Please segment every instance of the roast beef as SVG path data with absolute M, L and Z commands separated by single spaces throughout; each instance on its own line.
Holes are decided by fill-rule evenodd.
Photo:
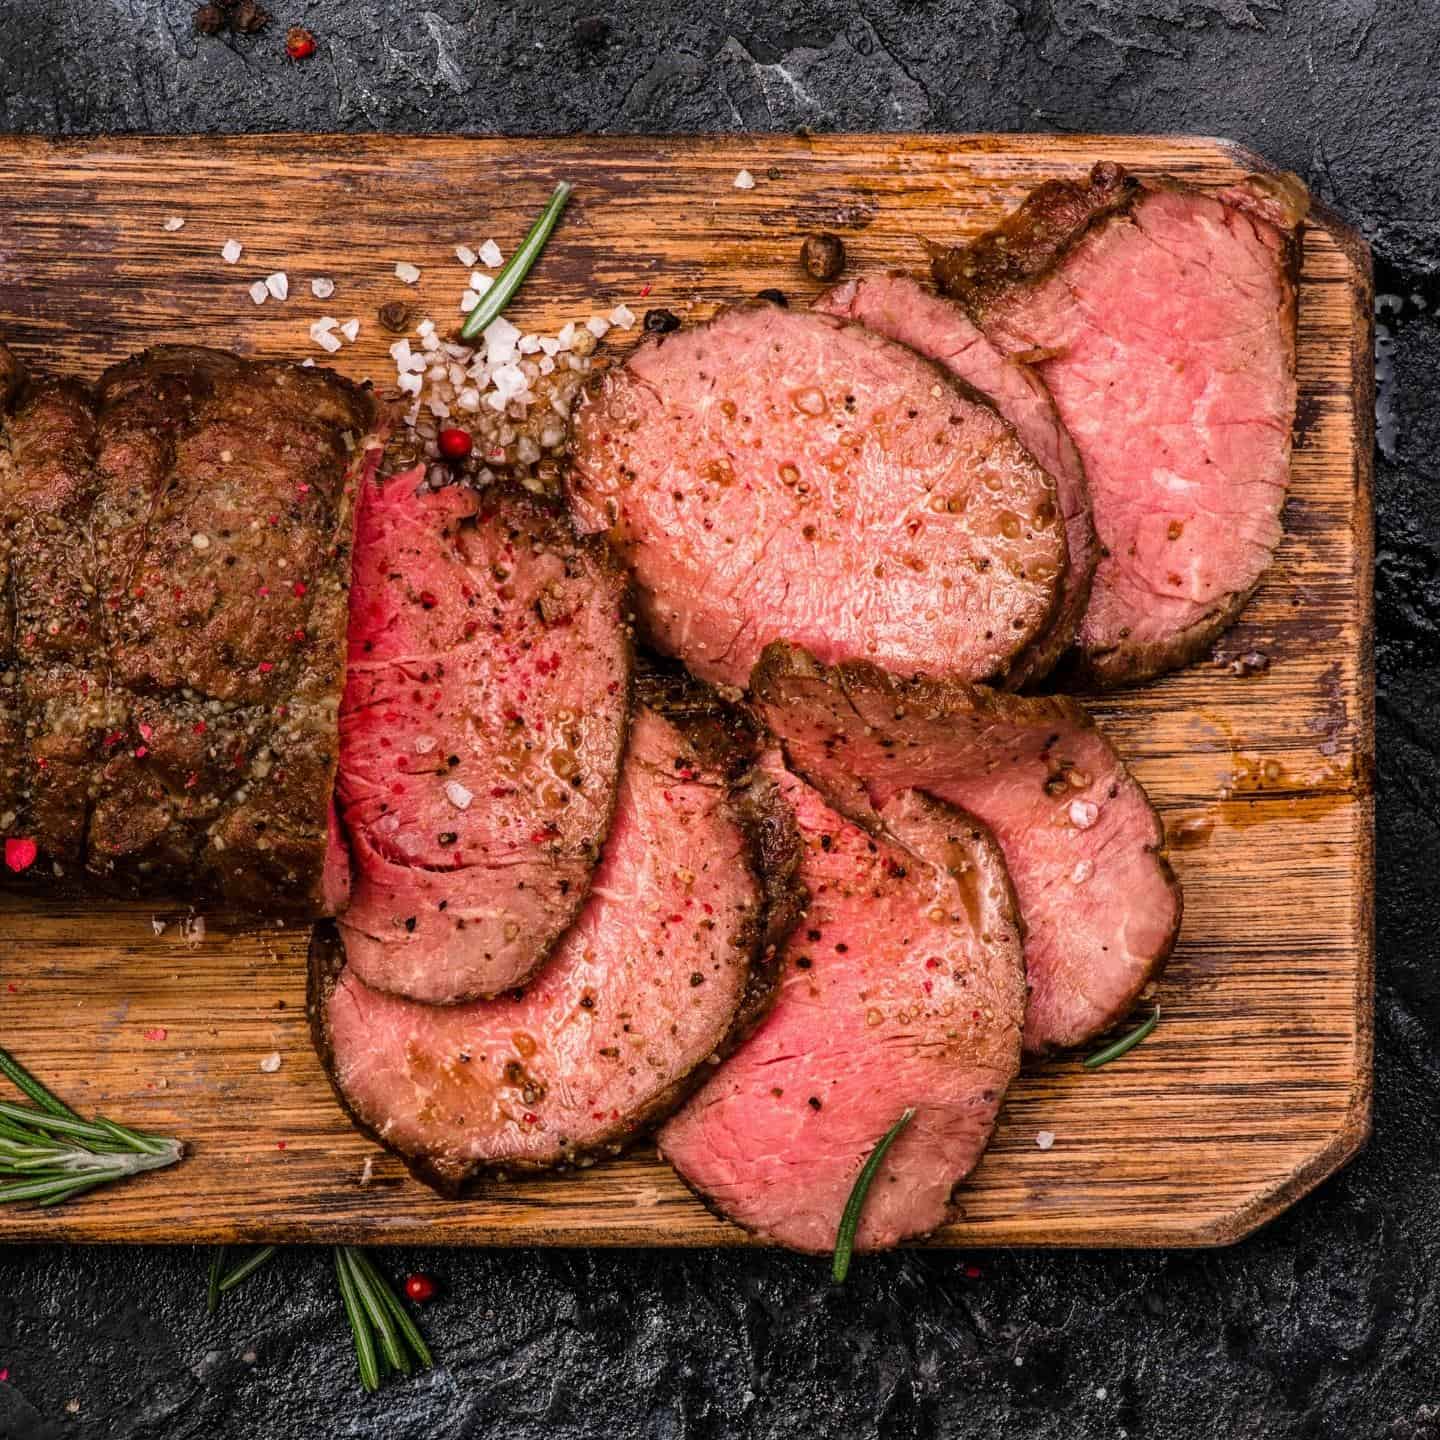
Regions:
M 1147 677 L 1197 658 L 1238 614 L 1268 565 L 1280 536 L 1296 401 L 1295 348 L 1298 229 L 1309 200 L 1294 177 L 1253 177 L 1212 195 L 1168 181 L 1142 184 L 1113 164 L 1101 163 L 1085 183 L 1045 183 L 996 229 L 961 249 L 935 251 L 935 274 L 943 289 L 969 307 L 990 338 L 1006 353 L 1029 359 L 1049 389 L 1084 462 L 1103 554 L 1078 638 L 1090 678 L 1110 684 Z
M 792 646 L 769 647 L 752 677 L 753 697 L 793 766 L 845 814 L 876 829 L 895 794 L 918 787 L 975 815 L 993 832 L 1004 853 L 1026 930 L 1025 953 L 1029 991 L 1024 1046 L 1035 1053 L 1084 1042 L 1122 1017 L 1171 952 L 1181 914 L 1181 892 L 1162 853 L 1164 829 L 1147 796 L 1083 708 L 1065 697 L 1021 698 L 954 681 L 895 678 L 864 662 L 827 668 Z
M 1069 562 L 1052 622 L 1014 661 L 1005 681 L 1006 688 L 1018 688 L 1043 680 L 1072 643 L 1087 604 L 1099 553 L 1082 462 L 1049 394 L 1031 367 L 996 348 L 959 305 L 925 291 L 914 279 L 899 273 L 879 273 L 843 282 L 820 297 L 815 308 L 857 322 L 928 357 L 983 394 L 1014 429 L 1019 439 L 1054 479 L 1065 526 Z
M 973 678 L 1000 677 L 1051 621 L 1067 563 L 1054 482 L 986 401 L 913 351 L 833 317 L 760 303 L 725 311 L 709 324 L 643 344 L 623 367 L 606 373 L 578 415 L 570 489 L 583 528 L 609 531 L 636 573 L 641 617 L 652 643 L 705 679 L 743 686 L 765 643 L 779 637 L 806 644 L 826 659 L 866 658 L 902 672 L 954 673 Z
M 978 1160 L 991 1134 L 1005 1090 L 1018 1069 L 1026 990 L 1020 931 L 1003 859 L 993 839 L 975 819 L 917 790 L 895 791 L 877 812 L 874 836 L 841 816 L 772 754 L 765 765 L 796 815 L 802 845 L 801 880 L 811 897 L 808 911 L 781 954 L 781 980 L 775 1004 L 753 1034 L 659 1133 L 660 1150 L 692 1187 L 722 1214 L 768 1239 L 802 1250 L 830 1251 L 857 1173 L 877 1141 L 908 1106 L 915 1117 L 889 1151 L 868 1192 L 856 1242 L 861 1249 L 882 1248 L 933 1230 L 950 1216 L 952 1191 Z
M 324 926 L 312 948 L 311 1024 L 338 1095 L 362 1128 L 399 1153 L 421 1179 L 451 1191 L 476 1174 L 562 1167 L 609 1154 L 680 1103 L 693 1085 L 753 1024 L 773 990 L 775 944 L 793 913 L 794 832 L 770 782 L 744 776 L 750 755 L 715 743 L 714 726 L 640 704 L 634 716 L 614 817 L 591 897 L 547 964 L 523 993 L 461 1006 L 435 1007 L 380 993 L 341 964 L 336 932 Z
M 6 404 L 0 446 L 0 571 L 5 581 L 0 631 L 0 835 L 5 842 L 4 878 L 39 889 L 216 899 L 266 914 L 314 914 L 327 904 L 328 815 L 335 771 L 356 477 L 378 464 L 377 409 L 366 393 L 330 372 L 277 363 L 251 363 L 217 351 L 175 346 L 153 350 L 107 372 L 94 388 L 72 381 L 23 378 L 8 354 L 0 368 Z
M 423 485 L 423 466 L 366 489 L 361 505 L 349 633 L 348 676 L 340 722 L 339 809 L 356 868 L 353 892 L 340 926 L 353 975 L 373 988 L 435 1004 L 496 995 L 523 982 L 543 961 L 583 905 L 610 821 L 624 750 L 632 672 L 625 579 L 602 541 L 577 539 L 567 519 L 525 493 Z

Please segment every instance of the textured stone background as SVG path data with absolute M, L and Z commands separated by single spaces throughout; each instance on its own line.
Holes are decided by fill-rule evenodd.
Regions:
M 1436 709 L 1440 694 L 1440 316 L 1440 4 L 1430 0 L 868 0 L 867 4 L 640 3 L 270 0 L 278 25 L 256 39 L 195 41 L 186 0 L 0 0 L 0 129 L 33 131 L 347 129 L 524 131 L 819 128 L 1188 131 L 1232 136 L 1295 170 L 1364 231 L 1376 249 L 1381 314 L 1378 593 L 1380 861 L 1376 1127 L 1368 1153 L 1260 1236 L 1223 1254 L 979 1254 L 977 1279 L 952 1255 L 902 1254 L 863 1262 L 839 1295 L 812 1261 L 766 1254 L 411 1253 L 389 1257 L 392 1270 L 433 1269 L 448 1290 L 423 1316 L 443 1363 L 432 1375 L 362 1398 L 325 1255 L 297 1251 L 238 1292 L 213 1324 L 202 1316 L 203 1255 L 186 1250 L 0 1252 L 0 1437 L 557 1437 L 994 1437 L 1429 1440 L 1440 1436 L 1440 1004 Z M 320 36 L 320 55 L 303 68 L 283 63 L 278 26 L 303 21 Z

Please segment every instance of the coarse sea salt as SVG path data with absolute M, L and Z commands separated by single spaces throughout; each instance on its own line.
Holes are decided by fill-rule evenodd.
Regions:
M 275 299 L 283 301 L 288 298 L 288 277 L 286 272 L 275 272 L 266 277 L 265 284 L 267 290 Z
M 625 329 L 633 328 L 636 318 L 635 313 L 626 305 L 622 304 L 615 307 L 609 314 L 609 320 L 612 325 Z
M 264 1073 L 271 1074 L 278 1072 L 282 1065 L 282 1056 L 277 1052 L 272 1052 L 259 1062 L 259 1070 Z
M 488 268 L 497 268 L 503 264 L 503 255 L 495 241 L 488 238 L 479 251 L 479 258 L 482 264 Z
M 597 315 L 590 317 L 587 321 L 585 327 L 596 339 L 603 339 L 611 328 L 611 323 L 604 317 Z
M 233 239 L 227 239 L 220 252 L 225 263 L 233 265 L 238 261 L 243 252 L 243 244 Z
M 270 294 L 264 280 L 257 280 L 248 287 L 248 293 L 256 305 L 263 305 Z
M 334 281 L 327 277 L 314 277 L 311 282 L 311 292 L 318 299 L 328 299 L 333 295 L 335 288 Z
M 466 245 L 456 245 L 454 252 L 459 263 L 467 268 L 474 266 L 477 258 L 476 252 Z
M 468 809 L 473 799 L 473 793 L 457 781 L 452 780 L 445 783 L 444 790 L 447 798 L 454 807 L 462 811 Z
M 420 279 L 421 273 L 420 269 L 411 263 L 402 261 L 397 263 L 394 271 L 396 278 L 409 285 L 413 285 Z
M 186 223 L 183 217 L 171 216 L 164 221 L 163 228 L 166 232 L 176 232 L 182 229 Z
M 1077 829 L 1088 829 L 1095 824 L 1099 814 L 1099 806 L 1093 802 L 1081 800 L 1076 800 L 1071 803 L 1068 814 L 1071 822 Z
M 1036 1138 L 1037 1147 L 1043 1151 L 1049 1151 L 1053 1146 L 1056 1138 L 1054 1132 L 1043 1130 L 1037 1133 Z
M 733 182 L 734 188 L 748 190 L 755 188 L 755 181 L 753 175 L 746 169 L 741 169 L 736 175 Z
M 357 339 L 360 329 L 360 322 L 358 317 L 353 317 L 338 327 L 346 339 L 353 343 Z

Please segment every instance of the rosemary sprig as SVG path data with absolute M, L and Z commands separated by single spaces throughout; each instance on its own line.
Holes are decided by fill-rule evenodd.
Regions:
M 362 1388 L 374 1393 L 389 1373 L 410 1374 L 433 1367 L 433 1356 L 419 1330 L 384 1276 L 363 1249 L 351 1246 L 335 1246 L 333 1260 L 342 1305 L 351 1328 Z M 208 1305 L 212 1314 L 223 1294 L 246 1279 L 275 1255 L 277 1246 L 265 1246 L 231 1269 L 224 1271 L 225 1246 L 213 1253 L 208 1274 Z
M 847 1277 L 858 1227 L 865 1201 L 872 1183 L 888 1150 L 915 1115 L 914 1106 L 906 1108 L 876 1145 L 859 1173 L 843 1211 L 838 1231 L 832 1263 L 832 1277 L 835 1284 L 842 1284 Z
M 1083 1062 L 1083 1068 L 1088 1071 L 1096 1069 L 1124 1055 L 1149 1036 L 1158 1024 L 1161 1012 L 1157 1004 L 1151 1016 L 1135 1029 L 1125 1036 L 1087 1058 Z
M 214 1314 L 223 1295 L 241 1283 L 271 1260 L 278 1251 L 278 1247 L 271 1245 L 261 1247 L 235 1266 L 226 1270 L 225 1263 L 228 1247 L 222 1245 L 214 1248 L 208 1273 L 207 1296 L 207 1313 Z
M 0 1177 L 14 1177 L 0 1183 L 0 1203 L 27 1203 L 50 1207 L 95 1188 L 145 1172 L 172 1166 L 185 1155 L 181 1141 L 134 1130 L 102 1117 L 85 1120 L 0 1047 L 0 1072 L 31 1102 L 28 1106 L 0 1100 Z
M 337 1246 L 335 1263 L 343 1304 L 353 1333 L 362 1386 L 369 1391 L 377 1390 L 388 1371 L 411 1375 L 417 1363 L 421 1370 L 432 1368 L 434 1359 L 422 1336 L 390 1286 L 363 1249 L 350 1246 Z
M 559 220 L 573 188 L 568 182 L 560 181 L 550 200 L 527 234 L 523 242 L 498 274 L 494 283 L 470 312 L 461 329 L 461 338 L 468 340 L 477 336 L 502 313 L 518 290 L 539 256 Z

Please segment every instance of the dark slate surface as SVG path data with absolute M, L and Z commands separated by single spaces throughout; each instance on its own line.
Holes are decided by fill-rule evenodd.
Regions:
M 0 1252 L 0 1437 L 175 1437 L 721 1437 L 1265 1437 L 1425 1440 L 1440 1435 L 1440 1003 L 1436 708 L 1440 695 L 1440 316 L 1440 7 L 1427 0 L 871 0 L 866 5 L 748 5 L 727 0 L 602 4 L 270 0 L 278 25 L 255 39 L 195 41 L 185 0 L 0 0 L 0 128 L 31 131 L 305 129 L 426 130 L 908 128 L 1184 131 L 1229 135 L 1298 172 L 1372 240 L 1382 295 L 1379 502 L 1379 971 L 1375 1135 L 1367 1154 L 1261 1235 L 1225 1253 L 899 1255 L 862 1262 L 839 1295 L 813 1261 L 766 1254 L 411 1253 L 389 1257 L 393 1271 L 422 1266 L 444 1278 L 446 1294 L 423 1314 L 443 1363 L 431 1376 L 361 1397 L 325 1254 L 295 1252 L 236 1294 L 215 1323 L 202 1316 L 203 1255 L 187 1250 Z M 279 26 L 304 20 L 319 34 L 320 55 L 303 68 L 283 62 Z

